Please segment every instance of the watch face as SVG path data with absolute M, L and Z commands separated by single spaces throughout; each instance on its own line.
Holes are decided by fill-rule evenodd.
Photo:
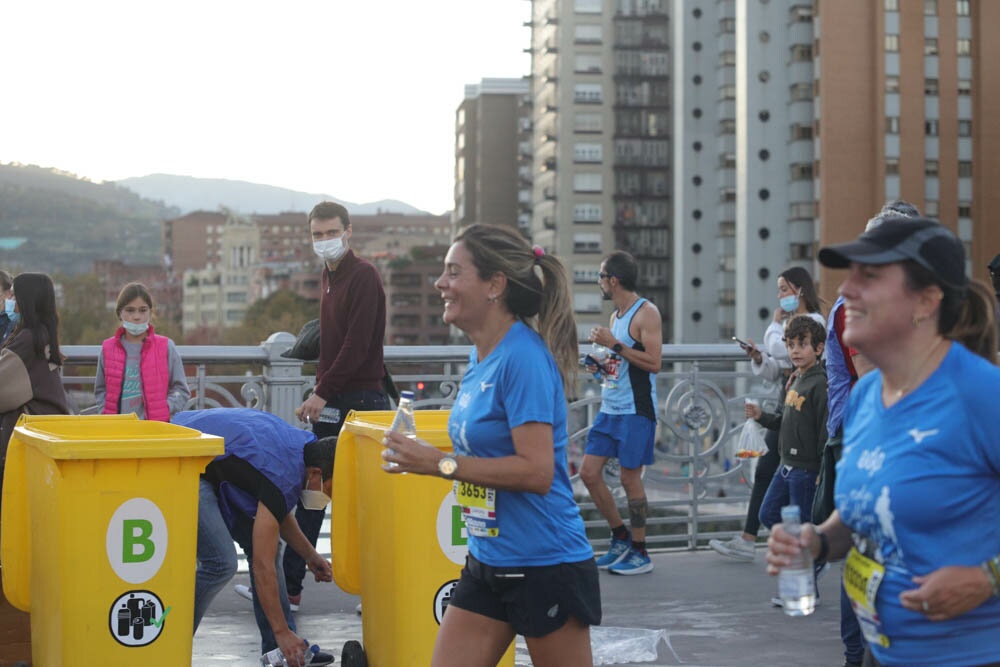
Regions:
M 454 474 L 457 468 L 457 463 L 455 459 L 450 457 L 443 457 L 438 464 L 439 472 L 445 476 L 450 476 Z

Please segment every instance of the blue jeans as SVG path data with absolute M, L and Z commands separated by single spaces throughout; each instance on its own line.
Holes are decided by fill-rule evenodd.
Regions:
M 759 515 L 760 520 L 769 530 L 773 525 L 781 522 L 781 508 L 790 504 L 796 504 L 799 508 L 802 523 L 811 522 L 811 513 L 818 472 L 781 465 L 774 475 L 763 500 Z
M 197 566 L 195 584 L 194 628 L 195 632 L 211 602 L 221 589 L 230 581 L 237 571 L 237 558 L 234 540 L 240 545 L 250 564 L 250 580 L 253 587 L 253 553 L 252 544 L 253 520 L 239 512 L 234 515 L 234 524 L 231 529 L 227 527 L 222 517 L 214 487 L 202 478 L 200 485 L 198 523 Z M 255 594 L 253 601 L 254 616 L 261 636 L 261 654 L 278 647 L 272 630 Z M 283 577 L 277 576 L 279 595 L 283 612 L 289 627 L 294 632 L 296 628 L 289 606 Z M 283 550 L 279 547 L 275 561 L 276 574 L 280 574 Z
M 864 657 L 865 649 L 865 644 L 858 621 L 849 598 L 841 582 L 840 591 L 841 603 L 840 607 L 841 617 L 840 628 L 842 641 L 845 648 L 845 662 L 861 663 Z
M 237 558 L 234 542 L 222 517 L 214 487 L 202 477 L 200 481 L 199 494 L 197 545 L 196 549 L 197 565 L 195 580 L 194 631 L 196 632 L 203 617 L 215 596 L 230 581 L 237 571 Z
M 388 396 L 381 390 L 361 390 L 342 393 L 326 404 L 331 407 L 340 409 L 340 416 L 338 422 L 319 422 L 313 425 L 314 434 L 319 438 L 338 436 L 349 410 L 367 411 L 376 410 L 387 410 L 389 406 Z M 306 569 L 306 565 L 302 558 L 292 549 L 286 549 L 283 561 L 284 581 L 288 594 L 292 596 L 301 595 Z M 316 546 L 327 509 L 321 510 L 306 510 L 299 501 L 296 507 L 295 516 L 301 530 L 312 545 Z

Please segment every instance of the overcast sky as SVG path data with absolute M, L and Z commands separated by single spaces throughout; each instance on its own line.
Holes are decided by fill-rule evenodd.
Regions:
M 492 77 L 520 77 L 528 72 L 528 30 L 521 25 L 531 14 L 528 0 L 287 0 L 283 2 L 248 0 L 10 0 L 0 4 L 0 92 L 0 160 L 60 168 L 98 181 L 161 173 L 242 180 L 331 195 L 357 203 L 392 197 L 437 214 L 453 208 L 454 112 L 463 99 L 464 85 Z

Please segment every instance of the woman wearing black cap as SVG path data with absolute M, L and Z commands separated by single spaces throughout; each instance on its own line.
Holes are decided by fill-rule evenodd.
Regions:
M 1000 663 L 1000 465 L 1000 420 L 995 418 L 995 388 L 1000 386 L 1000 369 L 993 365 L 997 350 L 996 318 L 991 294 L 985 284 L 966 279 L 964 246 L 952 232 L 932 219 L 898 219 L 863 234 L 856 241 L 821 249 L 819 257 L 825 266 L 850 270 L 841 290 L 846 306 L 845 341 L 866 356 L 878 369 L 859 380 L 850 394 L 845 423 L 843 457 L 838 465 L 835 498 L 837 511 L 817 529 L 807 526 L 799 543 L 776 525 L 769 542 L 768 571 L 775 575 L 800 548 L 809 548 L 817 560 L 846 558 L 844 583 L 870 647 L 864 665 L 986 665 Z

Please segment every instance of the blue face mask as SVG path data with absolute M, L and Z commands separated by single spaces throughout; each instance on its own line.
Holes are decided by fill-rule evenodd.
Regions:
M 796 295 L 788 295 L 790 296 L 783 297 L 779 300 L 779 304 L 782 309 L 783 310 L 788 313 L 793 313 L 798 309 L 799 303 L 799 297 Z
M 16 300 L 14 299 L 5 299 L 4 310 L 5 313 L 8 317 L 11 324 L 16 325 L 20 319 L 20 313 L 15 312 Z

